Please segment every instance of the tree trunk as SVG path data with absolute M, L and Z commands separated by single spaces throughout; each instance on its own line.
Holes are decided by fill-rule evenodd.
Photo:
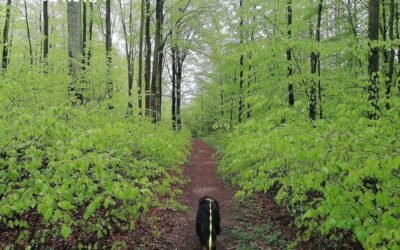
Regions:
M 172 69 L 172 95 L 171 99 L 172 103 L 171 107 L 172 121 L 172 126 L 173 130 L 176 130 L 177 126 L 176 121 L 176 73 L 176 63 L 176 47 L 172 47 L 171 50 Z
M 48 60 L 49 42 L 49 37 L 48 39 L 49 33 L 49 28 L 48 24 L 49 20 L 48 11 L 48 1 L 46 0 L 47 1 L 43 1 L 43 33 L 44 37 L 43 44 L 43 56 L 45 68 L 45 72 L 47 71 L 46 67 L 47 67 Z
M 389 61 L 388 70 L 386 76 L 386 89 L 385 93 L 387 101 L 386 102 L 386 109 L 390 109 L 389 99 L 390 99 L 391 92 L 391 88 L 393 81 L 394 66 L 395 52 L 393 46 L 395 45 L 393 44 L 394 38 L 394 25 L 395 5 L 395 0 L 390 0 L 389 23 L 388 22 L 389 28 L 389 38 L 391 43 L 389 54 Z
M 93 12 L 94 14 L 93 6 L 93 2 L 90 2 L 90 14 L 89 31 L 88 29 L 89 34 L 87 54 L 86 65 L 89 66 L 90 66 L 90 62 L 92 54 L 92 45 L 93 27 Z
M 5 18 L 5 22 L 3 32 L 3 43 L 2 62 L 2 70 L 5 71 L 7 70 L 8 62 L 8 58 L 9 42 L 8 38 L 10 22 L 10 18 L 11 6 L 12 2 L 11 0 L 7 0 L 6 14 Z
M 28 14 L 26 0 L 24 0 L 25 19 L 27 31 L 27 35 L 29 47 L 30 63 L 32 67 L 33 64 L 33 53 L 31 39 L 29 23 L 28 18 Z
M 288 89 L 289 97 L 288 95 L 289 105 L 291 107 L 293 107 L 295 101 L 294 98 L 294 89 L 293 84 L 291 79 L 290 79 L 293 74 L 293 71 L 291 63 L 292 58 L 291 57 L 291 48 L 289 47 L 286 52 L 287 59 L 288 63 L 288 70 L 287 75 L 289 79 Z M 287 5 L 287 20 L 288 32 L 287 30 L 288 39 L 291 39 L 291 37 L 292 13 L 291 0 L 288 0 Z
M 83 95 L 80 89 L 78 89 L 76 85 L 80 78 L 81 65 L 80 64 L 82 53 L 83 46 L 82 43 L 81 6 L 81 2 L 68 2 L 67 5 L 68 32 L 68 53 L 70 60 L 69 74 L 70 74 L 72 80 L 69 89 L 69 94 L 74 94 L 81 103 L 83 103 Z
M 146 8 L 145 29 L 145 36 L 146 50 L 145 67 L 145 71 L 144 75 L 145 81 L 145 112 L 146 116 L 150 116 L 151 114 L 151 94 L 150 90 L 151 86 L 151 47 L 150 26 L 151 19 L 150 6 L 150 0 L 145 0 L 146 4 Z
M 133 51 L 131 43 L 129 41 L 129 37 L 133 36 L 132 35 L 132 12 L 133 8 L 132 4 L 132 0 L 130 0 L 129 17 L 128 21 L 129 23 L 129 35 L 128 33 L 128 29 L 126 25 L 126 22 L 125 17 L 123 12 L 122 1 L 118 0 L 120 9 L 121 21 L 124 36 L 125 44 L 125 51 L 127 63 L 128 85 L 128 94 L 129 98 L 128 105 L 128 109 L 130 109 L 129 113 L 131 113 L 131 111 L 133 107 L 133 103 L 131 99 L 132 98 L 133 78 L 133 59 L 132 61 L 133 54 L 132 56 Z
M 178 50 L 177 57 L 177 65 L 176 88 L 176 114 L 177 130 L 181 130 L 181 88 L 182 74 L 184 57 L 181 50 Z
M 157 121 L 161 121 L 162 109 L 161 111 L 162 105 L 162 82 L 164 59 L 164 46 L 162 46 L 159 57 L 158 70 L 158 81 L 157 91 L 158 89 L 157 96 Z
M 369 76 L 368 99 L 369 102 L 372 106 L 372 110 L 368 116 L 372 119 L 378 119 L 379 115 L 379 108 L 378 104 L 379 96 L 379 79 L 378 75 L 379 67 L 379 49 L 373 43 L 377 42 L 379 38 L 379 6 L 380 8 L 379 0 L 369 0 L 368 11 L 369 11 L 368 30 L 368 37 L 370 41 L 369 48 L 368 64 L 369 62 L 368 70 Z
M 112 58 L 112 49 L 111 20 L 111 0 L 106 0 L 106 47 L 107 67 L 107 96 L 110 100 L 112 98 L 113 90 L 113 84 L 111 76 Z
M 316 121 L 317 109 L 317 85 L 318 87 L 318 95 L 321 102 L 321 98 L 322 99 L 320 79 L 319 80 L 320 74 L 320 52 L 312 51 L 310 58 L 311 58 L 311 76 L 312 74 L 311 81 L 310 99 L 309 110 L 309 117 L 312 121 Z M 322 7 L 322 0 L 318 4 L 317 27 L 315 36 L 315 40 L 318 44 L 320 41 L 320 34 Z M 310 29 L 310 33 L 311 37 L 315 34 L 311 24 Z M 322 107 L 320 102 L 320 117 L 322 117 Z M 318 76 L 318 80 L 316 84 L 315 78 L 315 74 L 319 75 Z
M 243 100 L 243 88 L 244 78 L 243 80 L 244 75 L 243 68 L 244 62 L 244 58 L 243 54 L 241 54 L 239 63 L 240 63 L 239 82 L 239 99 L 238 122 L 241 123 L 243 118 L 244 101 Z M 243 18 L 241 15 L 239 24 L 240 36 L 240 45 L 243 45 L 243 30 L 242 32 L 243 26 Z M 240 0 L 240 5 L 239 3 L 240 10 L 242 9 L 243 5 L 243 0 Z
M 159 90 L 160 85 L 159 81 L 160 77 L 158 76 L 163 72 L 159 72 L 159 65 L 163 63 L 160 60 L 160 56 L 162 49 L 161 42 L 163 15 L 163 0 L 156 0 L 156 27 L 154 41 L 154 45 L 153 64 L 151 82 L 151 110 L 152 110 L 151 114 L 153 122 L 157 122 L 158 118 L 157 119 L 157 114 L 160 108 L 158 105 L 159 101 L 157 99 L 159 98 L 160 88 Z
M 139 60 L 138 73 L 137 91 L 138 99 L 138 105 L 139 113 L 140 117 L 143 113 L 142 106 L 142 94 L 143 66 L 143 43 L 144 29 L 145 13 L 144 8 L 145 0 L 141 0 L 141 10 L 140 27 L 139 48 L 139 57 L 138 62 Z
M 82 17 L 83 29 L 82 27 L 83 33 L 82 37 L 83 41 L 83 49 L 82 54 L 83 52 L 82 62 L 82 66 L 83 70 L 85 70 L 86 62 L 85 63 L 86 58 L 87 48 L 87 8 L 86 1 L 82 1 L 83 10 L 82 11 L 83 19 Z

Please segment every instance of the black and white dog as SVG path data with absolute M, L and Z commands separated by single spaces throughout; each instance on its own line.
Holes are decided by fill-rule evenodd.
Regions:
M 199 237 L 202 250 L 216 250 L 216 239 L 220 232 L 220 218 L 219 207 L 218 202 L 214 199 L 205 195 L 204 197 L 200 198 L 198 204 L 198 208 L 196 218 L 196 232 Z

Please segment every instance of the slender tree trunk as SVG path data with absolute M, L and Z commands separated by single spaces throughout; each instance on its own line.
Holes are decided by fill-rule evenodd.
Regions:
M 82 17 L 83 29 L 82 27 L 83 33 L 82 37 L 83 41 L 83 48 L 82 67 L 84 71 L 86 67 L 86 61 L 85 63 L 86 58 L 87 48 L 87 8 L 86 1 L 82 1 L 83 10 L 82 11 L 83 19 Z
M 43 33 L 44 37 L 43 44 L 43 56 L 45 68 L 44 71 L 46 74 L 47 70 L 48 57 L 49 47 L 49 37 L 48 39 L 49 33 L 49 28 L 48 21 L 49 23 L 48 9 L 48 1 L 46 0 L 44 1 L 43 2 Z
M 145 112 L 146 116 L 150 116 L 151 114 L 151 47 L 150 26 L 151 19 L 150 6 L 150 0 L 145 0 L 146 4 L 146 8 L 145 29 L 145 36 L 146 50 L 145 67 L 145 71 L 144 75 L 145 81 Z
M 294 88 L 292 80 L 290 79 L 293 74 L 292 63 L 292 55 L 291 48 L 289 47 L 286 52 L 287 59 L 288 63 L 288 71 L 287 75 L 289 79 L 288 89 L 289 97 L 288 95 L 289 105 L 291 107 L 293 107 L 295 101 L 294 98 Z M 291 0 L 288 0 L 287 5 L 287 20 L 288 32 L 287 30 L 288 39 L 291 39 L 291 35 L 292 15 L 292 11 Z
M 132 53 L 133 51 L 131 43 L 129 41 L 129 36 L 132 36 L 132 4 L 132 0 L 130 0 L 129 17 L 129 35 L 128 33 L 128 29 L 126 25 L 126 22 L 125 17 L 123 12 L 122 1 L 118 0 L 120 9 L 121 21 L 124 36 L 125 44 L 125 51 L 127 63 L 128 85 L 128 97 L 129 95 L 128 108 L 130 110 L 133 108 L 133 104 L 131 100 L 132 96 L 133 80 L 133 68 Z M 127 112 L 131 113 L 131 111 Z
M 177 130 L 181 130 L 181 90 L 182 74 L 184 57 L 182 54 L 181 48 L 177 54 L 177 67 L 176 86 L 176 114 Z
M 157 96 L 157 121 L 161 121 L 162 109 L 161 111 L 162 105 L 162 82 L 164 59 L 164 50 L 163 46 L 162 46 L 159 57 L 158 70 L 158 77 L 157 84 L 158 82 L 157 91 L 158 89 Z
M 250 96 L 251 92 L 250 94 L 251 81 L 255 81 L 256 76 L 256 72 L 252 72 L 252 51 L 250 51 L 249 54 L 249 64 L 248 81 L 247 92 L 247 96 Z M 247 118 L 250 118 L 251 116 L 251 105 L 248 101 L 247 106 Z M 253 42 L 254 40 L 254 27 L 251 32 L 250 41 Z M 255 23 L 256 19 L 256 14 L 254 13 L 253 19 L 253 23 Z M 252 73 L 254 73 L 253 75 L 252 77 Z M 255 8 L 254 11 L 255 13 Z M 253 80 L 252 78 L 253 76 Z
M 8 62 L 9 42 L 8 37 L 9 33 L 10 19 L 11 6 L 12 2 L 11 0 L 7 0 L 6 14 L 5 18 L 5 22 L 3 32 L 3 42 L 2 61 L 2 70 L 5 71 L 7 70 Z
M 112 58 L 112 44 L 111 23 L 111 0 L 106 0 L 106 47 L 107 67 L 107 78 L 108 76 L 107 83 L 107 96 L 110 100 L 111 99 L 113 94 L 113 84 L 111 76 Z
M 394 38 L 394 25 L 395 5 L 395 0 L 390 0 L 389 23 L 388 22 L 389 28 L 389 37 L 391 44 L 390 42 L 389 61 L 388 70 L 386 76 L 386 89 L 385 93 L 387 101 L 386 102 L 386 109 L 390 109 L 389 99 L 390 99 L 391 92 L 391 88 L 393 81 L 394 66 L 395 52 L 393 46 L 395 45 L 393 44 Z
M 172 103 L 171 107 L 172 121 L 172 126 L 173 130 L 176 130 L 177 126 L 176 121 L 176 74 L 177 76 L 176 69 L 176 47 L 172 47 L 171 50 L 172 69 L 172 95 L 171 99 Z
M 94 14 L 93 6 L 93 2 L 90 2 L 90 13 L 89 30 L 88 48 L 87 55 L 86 64 L 89 68 L 91 59 L 92 53 L 92 45 L 93 27 L 93 12 Z
M 314 121 L 316 118 L 317 106 L 316 87 L 315 79 L 315 75 L 317 71 L 317 54 L 313 51 L 312 51 L 310 56 L 311 70 L 311 86 L 309 98 L 309 117 L 311 121 Z M 310 25 L 310 38 L 312 39 L 314 35 L 313 25 L 311 23 Z
M 243 118 L 243 111 L 245 104 L 244 106 L 243 96 L 243 92 L 244 74 L 243 70 L 244 62 L 244 58 L 243 54 L 241 54 L 239 63 L 240 63 L 239 82 L 239 99 L 238 122 L 241 123 Z M 242 28 L 243 30 L 243 25 L 244 21 L 242 15 L 240 18 L 239 28 L 240 32 L 240 45 L 243 45 L 243 33 Z M 239 5 L 241 10 L 243 6 L 243 0 L 240 0 Z
M 144 30 L 145 12 L 144 10 L 145 0 L 141 0 L 141 10 L 140 27 L 139 48 L 139 55 L 138 62 L 139 60 L 138 71 L 138 78 L 137 87 L 138 103 L 139 115 L 143 115 L 142 104 L 142 88 L 143 82 L 142 84 L 143 76 L 143 42 Z
M 379 96 L 379 79 L 378 75 L 379 67 L 379 49 L 374 44 L 379 38 L 379 6 L 380 8 L 379 0 L 369 0 L 368 11 L 369 11 L 368 30 L 368 37 L 370 41 L 369 48 L 370 53 L 368 59 L 369 64 L 368 69 L 369 76 L 368 99 L 369 103 L 372 105 L 373 111 L 370 112 L 369 117 L 372 119 L 378 119 L 379 115 L 379 108 L 378 104 Z
M 320 100 L 322 99 L 320 79 L 320 52 L 312 51 L 310 58 L 311 58 L 311 76 L 312 74 L 311 81 L 310 99 L 309 110 L 309 118 L 313 121 L 315 121 L 317 113 L 317 85 L 318 87 L 318 96 Z M 320 32 L 322 13 L 322 0 L 320 0 L 318 5 L 317 26 L 315 37 L 315 40 L 318 44 L 320 41 Z M 310 29 L 310 34 L 312 38 L 314 34 L 313 29 L 311 24 Z M 320 118 L 322 115 L 322 106 L 320 103 Z M 315 74 L 319 75 L 318 76 L 318 82 L 315 81 Z
M 81 2 L 68 2 L 67 5 L 68 32 L 68 54 L 70 59 L 70 63 L 69 72 L 72 81 L 69 88 L 69 93 L 74 94 L 81 103 L 82 104 L 84 100 L 83 98 L 83 94 L 80 89 L 76 86 L 80 79 L 81 67 L 80 63 L 82 55 L 83 44 L 82 43 L 82 30 L 81 7 Z
M 157 99 L 159 98 L 159 94 L 161 90 L 159 88 L 161 84 L 158 82 L 160 78 L 159 75 L 162 72 L 159 72 L 159 65 L 163 63 L 160 60 L 160 56 L 162 49 L 161 40 L 162 31 L 161 33 L 163 18 L 163 0 L 156 0 L 156 27 L 154 41 L 154 45 L 153 64 L 151 82 L 151 108 L 152 112 L 151 117 L 152 115 L 153 122 L 157 122 L 158 118 L 157 119 L 157 114 L 160 108 L 158 105 L 159 101 Z
M 26 0 L 24 0 L 25 19 L 27 31 L 27 35 L 29 48 L 30 62 L 31 67 L 33 64 L 33 53 L 31 39 L 29 23 L 28 18 L 28 14 Z

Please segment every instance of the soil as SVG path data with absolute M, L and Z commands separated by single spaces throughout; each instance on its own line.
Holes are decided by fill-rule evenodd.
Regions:
M 190 211 L 184 212 L 176 212 L 166 209 L 163 211 L 153 211 L 153 213 L 161 216 L 156 223 L 157 227 L 160 232 L 160 236 L 152 239 L 147 237 L 140 239 L 148 242 L 140 244 L 140 249 L 174 249 L 185 250 L 200 249 L 199 242 L 195 229 L 195 218 L 197 203 L 200 197 L 207 195 L 217 200 L 220 206 L 221 224 L 222 231 L 217 240 L 217 249 L 221 250 L 228 249 L 233 249 L 234 241 L 225 229 L 230 228 L 235 223 L 232 219 L 232 203 L 234 192 L 231 187 L 217 178 L 216 158 L 216 151 L 200 139 L 194 139 L 192 145 L 191 156 L 187 165 L 184 170 L 188 182 L 183 188 L 183 194 L 179 197 L 178 201 L 188 207 Z

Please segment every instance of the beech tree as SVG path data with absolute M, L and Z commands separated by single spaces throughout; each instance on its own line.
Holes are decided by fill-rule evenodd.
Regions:
M 2 45 L 3 43 L 2 60 L 2 70 L 5 71 L 7 70 L 9 53 L 9 46 L 10 48 L 9 39 L 10 17 L 12 1 L 11 0 L 7 0 L 6 11 L 4 26 L 3 31 L 3 38 Z
M 79 87 L 77 86 L 81 78 L 81 63 L 83 47 L 82 39 L 82 35 L 81 2 L 68 2 L 67 7 L 68 31 L 68 54 L 70 59 L 69 72 L 71 77 L 71 81 L 69 89 L 69 94 L 74 94 L 81 103 L 84 101 L 83 94 Z
M 379 116 L 379 111 L 380 109 L 378 104 L 379 98 L 379 78 L 378 74 L 379 68 L 379 49 L 375 43 L 379 38 L 379 12 L 380 8 L 379 0 L 369 0 L 368 11 L 369 15 L 368 20 L 368 27 L 369 49 L 370 51 L 368 55 L 368 72 L 369 76 L 368 99 L 373 109 L 369 115 L 371 119 L 377 119 Z

